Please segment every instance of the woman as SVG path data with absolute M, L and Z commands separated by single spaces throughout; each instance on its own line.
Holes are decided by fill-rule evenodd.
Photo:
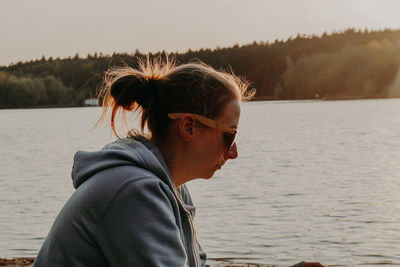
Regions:
M 76 190 L 58 215 L 36 259 L 34 266 L 169 266 L 206 266 L 206 257 L 197 241 L 193 221 L 195 210 L 185 183 L 196 178 L 209 178 L 230 159 L 235 159 L 238 155 L 235 139 L 240 115 L 240 101 L 246 98 L 247 84 L 232 74 L 217 71 L 203 64 L 188 64 L 176 66 L 170 63 L 148 62 L 140 64 L 139 69 L 125 68 L 114 69 L 107 72 L 101 96 L 103 100 L 103 114 L 100 122 L 106 117 L 107 111 L 111 108 L 111 127 L 117 136 L 116 124 L 119 113 L 121 121 L 125 121 L 126 111 L 135 111 L 141 115 L 141 134 L 136 131 L 129 131 L 128 138 L 120 139 L 96 152 L 77 152 L 75 156 L 72 177 Z M 148 132 L 146 138 L 143 133 L 147 126 Z

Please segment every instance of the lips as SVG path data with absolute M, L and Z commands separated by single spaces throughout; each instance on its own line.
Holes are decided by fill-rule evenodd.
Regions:
M 223 163 L 217 164 L 217 168 L 218 170 L 221 169 L 225 162 L 221 162 Z

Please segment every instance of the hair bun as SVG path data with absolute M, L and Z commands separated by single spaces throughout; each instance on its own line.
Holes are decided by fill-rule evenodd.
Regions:
M 154 79 L 147 79 L 143 76 L 141 77 L 137 75 L 125 75 L 115 80 L 111 86 L 110 91 L 112 96 L 118 105 L 122 106 L 125 110 L 131 110 L 135 102 L 143 108 L 147 107 L 154 101 L 156 88 Z

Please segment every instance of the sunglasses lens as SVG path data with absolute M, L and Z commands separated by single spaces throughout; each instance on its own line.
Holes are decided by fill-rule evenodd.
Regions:
M 223 135 L 224 143 L 224 144 L 227 149 L 231 148 L 231 147 L 233 144 L 235 140 L 236 135 L 236 131 L 234 134 L 226 132 L 225 131 Z

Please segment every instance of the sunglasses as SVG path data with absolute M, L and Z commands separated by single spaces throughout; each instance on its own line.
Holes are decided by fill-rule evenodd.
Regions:
M 184 115 L 189 114 L 191 115 L 197 120 L 204 125 L 218 130 L 223 131 L 223 135 L 224 147 L 229 150 L 232 146 L 235 140 L 236 134 L 237 136 L 237 131 L 236 127 L 230 127 L 226 125 L 220 123 L 216 121 L 200 115 L 199 114 L 189 113 L 169 113 L 168 116 L 171 119 L 178 119 L 183 117 Z

